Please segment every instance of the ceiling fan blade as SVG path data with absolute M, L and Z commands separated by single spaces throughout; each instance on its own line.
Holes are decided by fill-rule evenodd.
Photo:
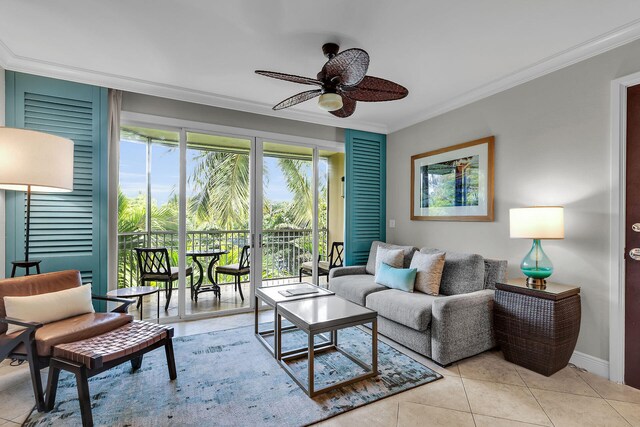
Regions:
M 337 77 L 337 83 L 346 86 L 354 86 L 361 82 L 365 76 L 369 65 L 369 56 L 367 52 L 361 49 L 356 48 L 352 48 L 339 53 L 328 61 L 324 66 L 320 74 L 330 81 Z
M 343 106 L 340 110 L 330 111 L 330 113 L 337 117 L 344 118 L 351 116 L 354 112 L 356 107 L 356 101 L 347 97 L 342 96 Z
M 273 107 L 273 110 L 279 110 L 284 109 L 308 100 L 320 95 L 322 92 L 321 88 L 320 89 L 312 90 L 299 93 L 282 101 Z
M 261 75 L 273 78 L 302 84 L 306 84 L 322 86 L 322 82 L 318 80 L 311 78 L 300 76 L 282 73 L 269 71 L 260 70 L 256 70 L 255 73 Z
M 363 80 L 356 86 L 338 88 L 345 96 L 357 101 L 372 102 L 388 101 L 402 99 L 408 95 L 408 90 L 404 87 L 391 81 L 375 77 L 365 76 Z

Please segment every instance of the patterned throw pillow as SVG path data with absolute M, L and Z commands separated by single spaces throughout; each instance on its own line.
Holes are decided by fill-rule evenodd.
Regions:
M 445 253 L 426 254 L 424 253 L 416 252 L 413 257 L 409 267 L 417 269 L 417 273 L 414 288 L 414 290 L 431 295 L 438 295 L 443 271 L 445 263 Z

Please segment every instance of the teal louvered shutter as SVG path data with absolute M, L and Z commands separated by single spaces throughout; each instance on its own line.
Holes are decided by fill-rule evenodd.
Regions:
M 362 265 L 367 263 L 371 242 L 375 240 L 385 241 L 386 234 L 386 135 L 347 129 L 345 133 L 346 165 L 346 186 L 345 209 L 346 224 L 345 237 L 345 265 Z
M 92 282 L 94 293 L 106 293 L 107 273 L 106 255 L 107 250 L 107 91 L 103 88 L 7 71 L 6 75 L 7 111 L 7 126 L 36 130 L 68 138 L 74 140 L 74 192 L 53 194 L 32 193 L 30 259 L 42 259 L 41 268 L 43 272 L 77 269 L 81 271 L 83 282 Z M 8 192 L 6 199 L 7 219 L 6 240 L 7 276 L 10 271 L 12 260 L 23 259 L 24 244 L 25 192 Z

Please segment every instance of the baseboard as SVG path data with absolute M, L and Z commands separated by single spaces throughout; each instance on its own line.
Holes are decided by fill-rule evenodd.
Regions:
M 590 372 L 608 379 L 609 377 L 609 362 L 605 360 L 583 353 L 576 351 L 575 350 L 569 362 L 579 367 L 585 369 Z

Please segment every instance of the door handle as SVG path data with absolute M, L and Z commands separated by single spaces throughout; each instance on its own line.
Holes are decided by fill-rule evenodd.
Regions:
M 263 247 L 262 235 L 261 233 L 259 234 L 258 247 L 261 248 Z
M 634 260 L 639 261 L 640 261 L 640 248 L 634 248 L 629 251 L 629 257 Z
M 640 223 L 634 223 L 632 226 L 632 230 L 635 232 L 640 232 Z

